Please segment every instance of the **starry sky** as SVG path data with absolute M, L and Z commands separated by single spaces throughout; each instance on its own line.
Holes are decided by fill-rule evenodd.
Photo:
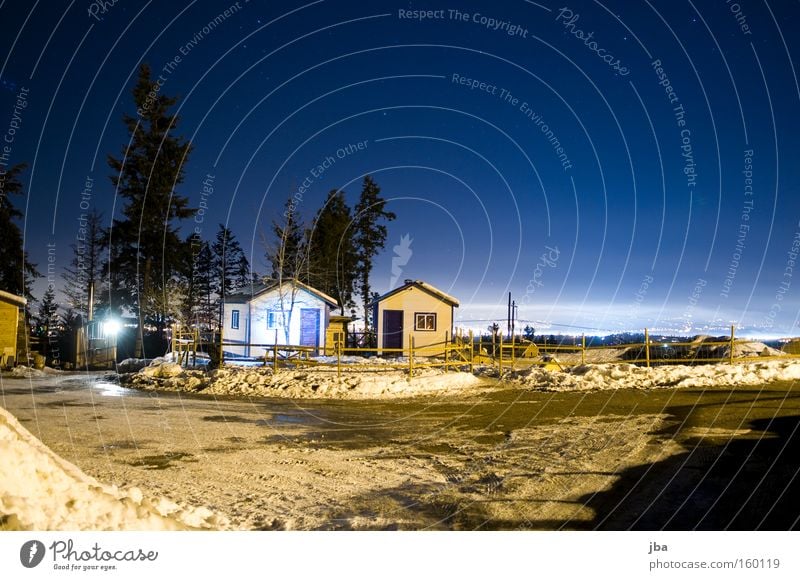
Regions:
M 102 211 L 107 222 L 122 209 L 110 181 L 106 155 L 119 155 L 127 138 L 121 117 L 135 112 L 130 93 L 140 62 L 149 63 L 167 95 L 178 96 L 179 131 L 195 145 L 178 191 L 198 206 L 205 179 L 213 175 L 214 191 L 200 222 L 186 222 L 184 234 L 197 224 L 208 239 L 222 222 L 233 229 L 257 271 L 267 272 L 263 239 L 288 196 L 299 193 L 298 213 L 309 221 L 330 189 L 343 189 L 354 206 L 364 174 L 372 174 L 397 217 L 373 272 L 374 289 L 383 293 L 406 278 L 422 279 L 461 299 L 457 324 L 477 328 L 505 318 L 507 293 L 512 291 L 522 321 L 541 331 L 602 333 L 649 328 L 680 333 L 712 332 L 736 323 L 742 333 L 770 337 L 798 335 L 800 218 L 798 146 L 800 91 L 796 67 L 800 3 L 775 1 L 623 0 L 406 2 L 282 1 L 164 2 L 123 0 L 106 3 L 75 1 L 2 2 L 0 125 L 9 164 L 26 162 L 25 239 L 30 256 L 44 272 L 50 247 L 58 270 L 69 263 L 87 178 L 93 181 L 88 203 Z

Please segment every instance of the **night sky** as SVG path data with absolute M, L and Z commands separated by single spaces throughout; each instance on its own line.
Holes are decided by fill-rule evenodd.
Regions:
M 355 206 L 364 174 L 372 174 L 397 217 L 372 277 L 377 292 L 390 290 L 393 256 L 403 278 L 422 279 L 461 299 L 458 318 L 465 327 L 485 328 L 490 319 L 505 319 L 507 292 L 520 304 L 519 317 L 541 332 L 608 332 L 649 328 L 688 333 L 719 331 L 732 323 L 759 337 L 798 335 L 800 267 L 793 262 L 800 243 L 798 72 L 800 3 L 785 1 L 571 1 L 347 2 L 141 2 L 126 0 L 106 3 L 3 1 L 0 124 L 9 164 L 27 162 L 26 249 L 45 274 L 48 244 L 55 248 L 57 270 L 69 263 L 87 177 L 93 181 L 89 203 L 103 212 L 107 222 L 122 209 L 108 177 L 107 154 L 119 156 L 128 138 L 121 115 L 135 113 L 130 93 L 140 62 L 149 63 L 167 95 L 179 97 L 179 133 L 195 144 L 179 191 L 197 207 L 208 174 L 215 189 L 204 215 L 183 225 L 184 235 L 196 224 L 209 239 L 222 222 L 233 228 L 257 271 L 267 273 L 263 239 L 288 196 L 305 185 L 298 211 L 309 221 L 330 189 L 342 188 Z M 35 294 L 40 295 L 48 281 L 39 279 Z

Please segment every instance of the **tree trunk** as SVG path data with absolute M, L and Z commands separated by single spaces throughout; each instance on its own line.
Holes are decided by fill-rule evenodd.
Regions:
M 145 358 L 143 346 L 144 318 L 142 299 L 144 289 L 149 287 L 151 263 L 151 258 L 148 257 L 145 261 L 142 283 L 137 289 L 138 296 L 137 297 L 137 305 L 138 325 L 136 337 L 135 352 L 135 358 Z

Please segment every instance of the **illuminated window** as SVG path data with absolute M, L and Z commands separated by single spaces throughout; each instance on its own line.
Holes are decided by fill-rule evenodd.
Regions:
M 415 313 L 415 331 L 436 331 L 436 313 Z
M 284 311 L 278 310 L 269 310 L 267 313 L 267 329 L 275 329 L 282 328 L 283 324 L 284 316 Z

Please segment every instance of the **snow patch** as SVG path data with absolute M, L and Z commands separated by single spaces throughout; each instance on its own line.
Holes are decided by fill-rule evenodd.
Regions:
M 147 498 L 140 489 L 134 487 L 124 490 L 102 484 L 82 472 L 79 468 L 59 457 L 21 425 L 10 413 L 0 407 L 0 488 L 0 529 L 23 530 L 156 530 L 223 529 L 228 527 L 228 519 L 203 507 L 182 507 L 164 498 Z
M 61 371 L 48 367 L 45 367 L 41 370 L 40 370 L 22 365 L 18 365 L 12 369 L 10 374 L 12 377 L 29 378 L 37 378 L 60 374 Z
M 409 379 L 407 372 L 398 370 L 377 370 L 373 368 L 349 369 L 338 378 L 335 368 L 321 366 L 296 369 L 281 369 L 276 373 L 269 367 L 225 367 L 206 373 L 195 371 L 183 371 L 178 374 L 170 374 L 170 369 L 160 370 L 164 365 L 148 367 L 126 380 L 130 386 L 147 389 L 161 389 L 196 392 L 218 395 L 274 396 L 292 398 L 357 398 L 402 397 L 459 393 L 485 385 L 486 381 L 472 374 L 464 372 L 446 372 L 438 369 L 423 369 Z
M 800 360 L 772 360 L 771 361 L 737 364 L 732 365 L 725 363 L 692 366 L 680 365 L 647 368 L 630 364 L 579 365 L 564 372 L 552 372 L 536 367 L 523 370 L 506 372 L 502 377 L 503 382 L 538 390 L 555 391 L 632 388 L 643 389 L 674 387 L 688 387 L 701 388 L 719 386 L 757 385 L 780 380 L 800 380 Z

